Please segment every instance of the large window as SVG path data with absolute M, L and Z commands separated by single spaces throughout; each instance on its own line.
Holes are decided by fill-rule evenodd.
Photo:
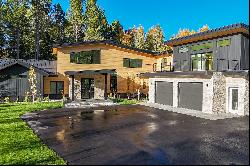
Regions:
M 51 81 L 50 84 L 50 94 L 55 95 L 60 95 L 64 93 L 64 82 L 62 81 Z
M 231 39 L 225 39 L 223 40 L 219 40 L 217 43 L 217 47 L 223 47 L 231 45 Z
M 213 47 L 213 43 L 211 42 L 205 42 L 207 43 L 193 45 L 191 48 L 193 51 L 197 51 L 202 50 L 209 49 Z
M 192 71 L 199 71 L 212 70 L 213 68 L 213 54 L 211 53 L 207 53 L 205 54 L 201 54 L 191 55 L 192 67 Z
M 142 59 L 136 59 L 124 58 L 123 61 L 123 67 L 132 68 L 142 68 L 142 63 L 143 63 Z
M 70 55 L 70 61 L 71 63 L 82 64 L 100 64 L 100 50 L 91 50 L 93 51 L 89 51 L 75 52 L 77 53 L 73 52 Z

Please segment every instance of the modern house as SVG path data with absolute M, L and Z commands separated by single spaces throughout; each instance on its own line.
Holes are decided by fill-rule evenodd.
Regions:
M 166 45 L 173 47 L 173 60 L 174 72 L 165 72 L 145 73 L 141 74 L 141 78 L 150 78 L 149 83 L 149 102 L 201 111 L 207 113 L 233 113 L 241 115 L 249 114 L 249 26 L 244 24 L 235 24 L 188 36 L 167 41 Z
M 170 52 L 157 53 L 149 51 L 132 48 L 109 41 L 92 41 L 79 43 L 56 45 L 53 50 L 57 57 L 57 61 L 18 60 L 8 59 L 4 59 L 0 60 L 0 94 L 2 98 L 7 96 L 21 99 L 29 89 L 28 76 L 28 71 L 30 66 L 34 66 L 35 70 L 37 71 L 38 91 L 42 98 L 43 97 L 48 96 L 53 99 L 57 99 L 62 97 L 62 94 L 73 100 L 88 99 L 107 99 L 108 96 L 113 95 L 120 97 L 127 97 L 137 93 L 138 89 L 143 96 L 148 95 L 148 80 L 139 78 L 138 74 L 145 72 L 153 72 L 165 70 L 172 70 L 172 53 Z

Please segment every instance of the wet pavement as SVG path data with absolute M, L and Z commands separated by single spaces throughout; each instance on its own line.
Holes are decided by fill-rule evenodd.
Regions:
M 85 165 L 89 164 L 94 165 L 115 165 L 119 164 L 134 165 L 153 165 L 180 164 L 184 165 L 197 164 L 224 164 L 228 165 L 237 164 L 249 164 L 249 117 L 245 117 L 212 121 L 175 113 L 137 105 L 138 106 L 114 106 L 85 109 L 59 109 L 40 112 L 36 112 L 25 119 L 29 125 L 39 136 L 45 144 L 55 151 L 70 164 L 75 165 L 81 164 Z

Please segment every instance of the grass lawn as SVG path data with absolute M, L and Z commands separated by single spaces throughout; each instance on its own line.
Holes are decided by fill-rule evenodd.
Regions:
M 129 99 L 113 99 L 113 102 L 116 103 L 123 105 L 128 105 L 137 104 L 141 102 L 142 101 L 139 101 L 135 99 L 127 100 Z
M 32 130 L 27 126 L 25 122 L 20 119 L 20 116 L 28 112 L 31 112 L 36 110 L 40 110 L 58 108 L 62 107 L 62 102 L 51 103 L 40 103 L 30 104 L 32 103 L 20 104 L 16 103 L 10 104 L 0 104 L 0 165 L 53 165 L 64 165 L 67 163 L 58 156 L 57 156 L 55 152 L 49 149 L 46 145 L 42 144 L 38 136 L 34 134 Z

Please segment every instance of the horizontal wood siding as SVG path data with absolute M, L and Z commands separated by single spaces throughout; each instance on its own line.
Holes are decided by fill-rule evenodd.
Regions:
M 76 46 L 62 48 L 58 49 L 57 56 L 57 69 L 59 73 L 63 75 L 67 71 L 74 71 L 91 70 L 112 69 L 116 69 L 118 77 L 117 84 L 118 82 L 118 93 L 134 92 L 143 84 L 143 80 L 140 80 L 137 74 L 142 73 L 149 72 L 153 72 L 153 64 L 157 63 L 157 58 L 149 54 L 141 53 L 129 50 L 128 49 L 116 48 L 112 46 L 103 45 L 98 45 Z M 101 64 L 76 64 L 70 63 L 70 52 L 90 51 L 91 50 L 101 50 Z M 123 67 L 123 58 L 139 59 L 143 59 L 142 68 L 127 68 Z M 108 78 L 108 91 L 110 88 L 110 78 Z M 142 91 L 147 94 L 148 89 L 147 87 Z
M 60 74 L 56 77 L 44 77 L 44 93 L 45 95 L 49 95 L 50 93 L 50 82 L 53 81 L 63 81 L 64 83 L 64 93 L 65 95 L 69 95 L 69 78 L 63 75 Z

